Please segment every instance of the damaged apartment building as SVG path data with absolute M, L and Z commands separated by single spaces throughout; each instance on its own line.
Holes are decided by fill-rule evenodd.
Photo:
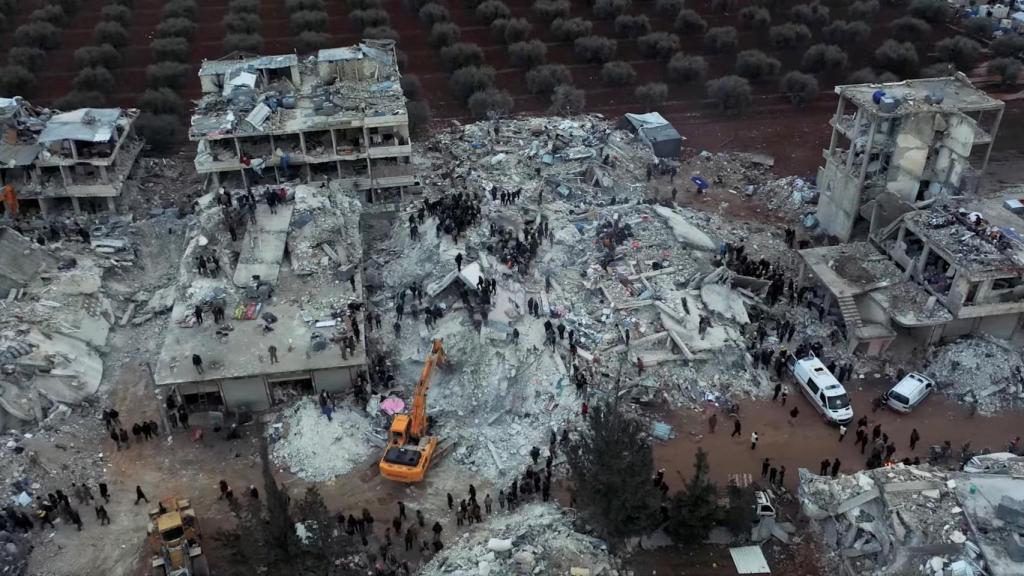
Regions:
M 404 188 L 416 183 L 406 106 L 393 41 L 365 40 L 358 45 L 320 50 L 317 54 L 301 58 L 294 54 L 242 58 L 232 57 L 203 62 L 199 72 L 203 96 L 198 102 L 191 121 L 190 139 L 197 142 L 195 168 L 200 175 L 209 175 L 213 186 L 249 186 L 262 183 L 278 183 L 297 179 L 305 182 L 334 180 L 351 190 L 364 192 L 366 201 L 398 199 Z
M 828 148 L 823 152 L 825 164 L 818 170 L 817 181 L 820 194 L 817 217 L 826 232 L 844 241 L 850 240 L 859 217 L 868 217 L 872 201 L 886 191 L 909 205 L 975 191 L 986 168 L 1006 104 L 975 88 L 961 72 L 951 77 L 908 80 L 896 83 L 847 85 L 834 87 L 839 99 L 835 116 L 831 119 L 832 133 Z
M 45 217 L 55 213 L 72 211 L 76 214 L 106 211 L 115 212 L 126 181 L 144 144 L 134 133 L 132 125 L 139 112 L 133 109 L 102 109 L 86 108 L 65 112 L 34 106 L 20 97 L 0 99 L 0 122 L 3 126 L 3 135 L 0 139 L 0 179 L 5 187 L 4 212 L 10 216 L 23 212 L 36 212 Z

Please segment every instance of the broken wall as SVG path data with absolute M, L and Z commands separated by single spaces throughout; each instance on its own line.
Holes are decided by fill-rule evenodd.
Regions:
M 862 191 L 858 186 L 857 180 L 848 174 L 844 163 L 828 158 L 824 167 L 819 168 L 817 179 L 819 183 L 820 196 L 816 214 L 822 228 L 828 232 L 844 241 L 848 241 L 852 232 L 853 227 L 859 215 Z
M 895 139 L 895 148 L 892 154 L 888 171 L 886 189 L 906 202 L 914 202 L 926 167 L 930 149 L 934 139 L 936 122 L 936 114 L 916 114 L 916 115 L 902 117 Z

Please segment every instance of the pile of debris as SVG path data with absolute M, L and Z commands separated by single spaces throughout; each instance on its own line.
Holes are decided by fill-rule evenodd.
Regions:
M 370 427 L 369 422 L 364 414 L 342 403 L 329 419 L 321 410 L 316 399 L 307 398 L 298 401 L 293 407 L 277 413 L 277 422 L 270 425 L 269 432 L 273 441 L 272 456 L 275 461 L 303 479 L 316 482 L 326 481 L 350 471 L 375 453 L 368 439 Z
M 585 576 L 616 576 L 624 573 L 616 559 L 609 554 L 607 544 L 601 540 L 576 532 L 569 515 L 552 506 L 538 503 L 525 505 L 514 514 L 498 515 L 476 529 L 465 532 L 434 556 L 421 570 L 422 576 L 502 576 L 538 574 L 571 574 Z
M 965 337 L 931 350 L 927 370 L 936 377 L 943 392 L 959 401 L 976 404 L 979 412 L 986 414 L 1019 406 L 1024 398 L 1024 361 L 1019 350 L 1009 343 L 986 335 L 974 337 Z

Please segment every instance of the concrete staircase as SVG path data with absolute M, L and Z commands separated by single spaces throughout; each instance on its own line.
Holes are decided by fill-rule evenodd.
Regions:
M 863 321 L 853 296 L 846 295 L 838 298 L 837 302 L 839 306 L 844 320 L 848 329 L 851 333 L 858 328 L 863 327 Z

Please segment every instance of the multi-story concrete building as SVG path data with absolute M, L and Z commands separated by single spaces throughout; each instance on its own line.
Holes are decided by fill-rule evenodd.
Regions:
M 301 58 L 293 54 L 244 58 L 232 57 L 202 63 L 199 74 L 204 94 L 191 118 L 190 139 L 197 142 L 196 172 L 210 175 L 216 187 L 226 178 L 237 177 L 239 185 L 280 182 L 297 178 L 306 181 L 337 180 L 351 190 L 365 191 L 368 202 L 383 199 L 381 191 L 402 189 L 416 183 L 407 115 L 393 41 L 367 40 L 355 46 L 320 50 L 317 54 Z
M 844 241 L 850 239 L 859 216 L 868 217 L 871 202 L 882 192 L 890 192 L 905 202 L 913 203 L 958 195 L 976 190 L 987 165 L 1005 105 L 972 86 L 962 73 L 950 77 L 910 80 L 894 83 L 835 86 L 839 101 L 835 115 L 830 122 L 833 128 L 829 146 L 824 152 L 824 165 L 819 170 L 817 180 L 820 193 L 817 216 L 824 230 Z
M 116 211 L 118 198 L 144 144 L 135 136 L 132 125 L 138 114 L 137 110 L 85 108 L 62 113 L 54 110 L 34 106 L 20 98 L 0 99 L 0 123 L 4 131 L 0 141 L 0 180 L 13 191 L 5 203 L 5 211 L 38 212 L 45 216 L 61 210 L 71 210 L 75 213 L 105 211 Z

